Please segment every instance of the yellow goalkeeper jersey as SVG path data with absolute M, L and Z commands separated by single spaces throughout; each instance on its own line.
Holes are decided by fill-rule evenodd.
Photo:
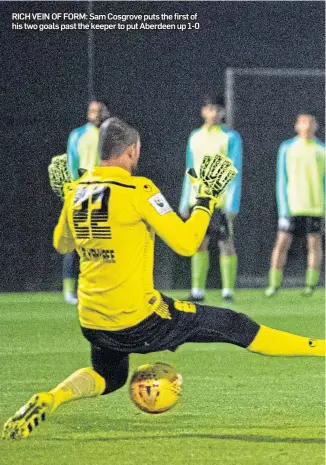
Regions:
M 196 206 L 188 221 L 183 222 L 170 206 L 156 185 L 150 179 L 130 175 L 126 170 L 118 167 L 104 167 L 100 166 L 71 184 L 66 194 L 63 208 L 57 225 L 54 232 L 54 247 L 61 253 L 67 253 L 76 249 L 80 257 L 80 272 L 78 288 L 79 316 L 81 325 L 87 328 L 105 330 L 120 330 L 135 325 L 159 309 L 161 301 L 160 293 L 154 289 L 153 278 L 155 232 L 176 252 L 182 255 L 189 256 L 195 253 L 203 239 L 210 219 L 210 213 L 204 208 Z

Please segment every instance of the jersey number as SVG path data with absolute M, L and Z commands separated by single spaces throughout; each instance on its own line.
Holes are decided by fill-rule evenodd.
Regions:
M 110 187 L 99 186 L 92 190 L 86 187 L 81 187 L 77 189 L 74 201 L 73 221 L 77 239 L 87 239 L 91 238 L 111 239 L 112 235 L 111 228 L 107 223 L 109 216 L 108 204 L 110 195 Z M 97 208 L 93 208 L 93 206 L 100 202 L 100 204 Z

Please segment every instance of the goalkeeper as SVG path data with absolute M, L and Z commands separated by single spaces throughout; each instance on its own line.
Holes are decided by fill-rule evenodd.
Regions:
M 7 439 L 25 438 L 62 404 L 74 400 L 108 394 L 122 387 L 128 378 L 129 354 L 161 351 L 166 349 L 173 351 L 184 342 L 227 342 L 247 349 L 252 352 L 270 355 L 288 355 L 325 356 L 324 341 L 314 340 L 273 329 L 255 322 L 245 315 L 228 309 L 211 307 L 167 298 L 153 287 L 154 239 L 156 233 L 175 251 L 182 255 L 193 255 L 204 238 L 211 216 L 220 195 L 236 173 L 231 161 L 224 156 L 205 157 L 199 173 L 197 200 L 189 219 L 185 222 L 174 212 L 163 195 L 151 180 L 132 175 L 137 166 L 140 150 L 139 133 L 118 118 L 110 118 L 101 126 L 99 146 L 101 165 L 66 187 L 64 205 L 54 233 L 54 246 L 61 253 L 70 252 L 76 248 L 81 260 L 78 294 L 79 302 L 79 318 L 83 334 L 90 343 L 92 366 L 80 369 L 49 391 L 35 394 L 4 426 L 3 437 Z M 196 181 L 195 173 L 191 171 L 192 179 Z
M 212 155 L 219 153 L 231 158 L 234 165 L 239 172 L 219 201 L 206 235 L 195 254 L 191 257 L 191 266 L 192 288 L 189 300 L 197 302 L 204 301 L 207 275 L 209 267 L 209 243 L 217 239 L 220 252 L 220 269 L 222 284 L 222 296 L 225 301 L 233 301 L 237 270 L 237 257 L 233 235 L 233 222 L 240 208 L 242 152 L 242 143 L 240 135 L 235 131 L 228 130 L 222 123 L 225 115 L 224 103 L 222 99 L 206 97 L 201 108 L 201 114 L 205 123 L 202 127 L 192 132 L 187 144 L 186 161 L 186 167 L 198 169 L 202 161 L 204 155 Z M 188 176 L 185 175 L 179 209 L 180 214 L 185 220 L 188 216 L 196 200 L 194 191 L 191 187 Z

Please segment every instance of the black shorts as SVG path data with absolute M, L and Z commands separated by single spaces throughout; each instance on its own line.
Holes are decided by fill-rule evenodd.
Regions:
M 213 213 L 206 233 L 211 239 L 214 235 L 214 239 L 218 241 L 225 241 L 233 237 L 233 223 L 221 209 L 216 209 Z
M 138 353 L 143 354 L 166 350 L 174 351 L 181 345 L 187 342 L 226 342 L 246 348 L 251 344 L 259 329 L 259 325 L 244 314 L 227 309 L 200 305 L 187 302 L 174 300 L 162 295 L 162 302 L 156 312 L 137 325 L 120 331 L 107 331 L 82 328 L 82 332 L 91 345 L 92 359 L 93 368 L 107 380 L 107 393 L 119 388 L 126 381 L 128 374 L 128 356 L 132 353 Z
M 323 234 L 323 217 L 301 216 L 293 216 L 291 217 L 279 218 L 278 225 L 278 231 L 287 232 L 299 236 L 303 236 L 309 234 Z

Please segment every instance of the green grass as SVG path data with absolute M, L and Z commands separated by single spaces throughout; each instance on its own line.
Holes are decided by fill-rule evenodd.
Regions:
M 176 366 L 185 379 L 182 400 L 172 411 L 154 417 L 138 411 L 129 400 L 127 386 L 109 396 L 72 403 L 64 406 L 29 438 L 21 441 L 0 441 L 0 465 L 7 465 L 192 465 L 324 465 L 324 359 L 263 357 L 226 344 L 186 344 L 175 353 L 164 352 L 155 354 L 131 356 L 131 370 L 148 361 L 166 361 Z M 49 389 L 77 369 L 89 365 L 89 349 L 80 332 L 75 308 L 63 304 L 59 294 L 1 294 L 0 299 L 0 423 L 4 422 L 35 392 Z M 324 337 L 324 295 L 321 289 L 312 298 L 302 298 L 299 290 L 283 291 L 273 300 L 266 300 L 260 291 L 239 291 L 234 309 L 247 313 L 259 322 L 278 328 L 313 337 Z M 211 291 L 208 298 L 208 304 L 221 305 L 219 293 Z M 185 293 L 169 292 L 171 296 L 185 297 Z

